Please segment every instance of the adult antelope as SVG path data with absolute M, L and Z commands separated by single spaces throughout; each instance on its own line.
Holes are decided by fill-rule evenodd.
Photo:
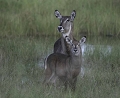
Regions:
M 54 10 L 56 11 L 54 13 L 57 18 L 60 19 L 60 25 L 58 27 L 58 31 L 62 33 L 62 37 L 57 40 L 54 45 L 54 53 L 60 53 L 64 54 L 69 55 L 69 45 L 66 43 L 65 38 L 67 35 L 72 41 L 73 39 L 73 35 L 72 37 L 73 30 L 73 26 L 74 28 L 73 23 L 74 19 L 76 15 L 76 11 L 74 9 L 72 12 L 70 16 L 62 16 L 58 10 Z
M 80 73 L 81 65 L 82 61 L 82 57 L 81 44 L 82 44 L 86 41 L 86 37 L 83 37 L 80 41 L 74 40 L 72 40 L 68 37 L 65 38 L 68 45 L 69 44 L 70 46 L 70 54 L 69 56 L 64 54 L 58 53 L 54 53 L 50 54 L 46 60 L 46 66 L 47 66 L 45 70 L 45 76 L 44 83 L 48 84 L 52 83 L 52 84 L 56 85 L 56 80 L 58 79 L 63 82 L 63 83 L 65 87 L 66 90 L 67 88 L 68 83 L 69 85 L 74 92 L 76 84 L 78 74 Z

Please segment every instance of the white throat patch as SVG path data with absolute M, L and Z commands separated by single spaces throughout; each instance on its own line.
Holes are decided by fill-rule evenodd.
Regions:
M 64 34 L 63 35 L 64 39 L 66 36 L 69 36 L 71 31 L 71 25 L 70 23 L 70 28 L 68 32 Z

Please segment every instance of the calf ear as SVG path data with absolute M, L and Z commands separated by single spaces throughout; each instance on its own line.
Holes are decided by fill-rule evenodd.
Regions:
M 76 16 L 76 11 L 74 9 L 73 12 L 71 14 L 71 21 L 73 21 Z
M 79 42 L 81 43 L 79 44 L 81 44 L 85 43 L 86 39 L 86 36 L 84 36 L 84 38 L 83 36 Z
M 60 19 L 61 17 L 62 19 L 62 16 L 58 10 L 54 10 L 56 11 L 54 13 L 56 17 Z
M 67 43 L 71 45 L 72 44 L 72 40 L 67 36 L 66 35 L 65 39 Z

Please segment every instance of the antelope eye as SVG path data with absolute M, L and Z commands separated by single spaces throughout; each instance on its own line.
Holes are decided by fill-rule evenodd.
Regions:
M 72 43 L 72 47 L 75 47 L 74 43 L 73 45 Z

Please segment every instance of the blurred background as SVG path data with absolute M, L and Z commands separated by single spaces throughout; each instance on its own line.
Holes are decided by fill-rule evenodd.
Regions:
M 70 15 L 72 11 L 72 10 L 76 10 L 77 15 L 75 20 L 74 23 L 75 24 L 74 29 L 75 34 L 86 33 L 84 34 L 93 35 L 101 35 L 116 36 L 120 35 L 120 9 L 120 0 L 74 0 L 76 1 L 70 0 L 57 0 L 59 1 L 53 0 L 45 0 L 47 1 L 41 0 L 0 0 L 0 36 L 19 36 L 23 35 L 28 36 L 49 35 L 58 35 L 57 30 L 56 28 L 59 22 L 59 20 L 55 18 L 54 13 L 56 9 L 60 11 L 62 15 Z

